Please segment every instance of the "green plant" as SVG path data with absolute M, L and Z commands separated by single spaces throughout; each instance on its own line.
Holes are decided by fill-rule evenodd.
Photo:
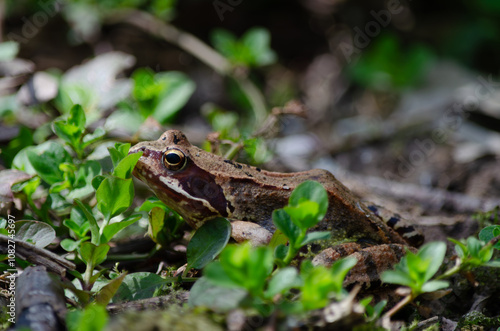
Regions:
M 84 273 L 73 272 L 73 275 L 82 280 L 82 288 L 89 290 L 106 269 L 94 274 L 95 268 L 106 260 L 110 240 L 121 230 L 137 221 L 143 216 L 138 214 L 129 216 L 121 215 L 131 205 L 134 195 L 134 189 L 132 181 L 132 171 L 141 154 L 127 155 L 131 144 L 116 144 L 108 150 L 114 167 L 110 174 L 104 174 L 100 163 L 88 157 L 94 146 L 102 142 L 105 132 L 100 128 L 91 133 L 87 133 L 85 112 L 80 105 L 74 105 L 63 119 L 58 119 L 52 123 L 52 129 L 61 140 L 51 140 L 36 146 L 29 146 L 19 151 L 13 160 L 13 166 L 32 174 L 32 178 L 14 185 L 12 189 L 25 197 L 33 213 L 31 217 L 37 218 L 44 222 L 29 222 L 30 231 L 22 229 L 23 222 L 16 222 L 16 230 L 19 234 L 18 239 L 22 239 L 22 233 L 37 233 L 25 239 L 43 247 L 52 242 L 56 233 L 68 237 L 61 241 L 61 247 L 68 251 L 77 253 L 77 262 L 81 260 L 87 265 Z M 96 206 L 88 205 L 95 194 Z M 56 222 L 52 221 L 54 214 L 63 219 Z M 115 222 L 110 221 L 118 216 L 122 216 Z M 53 233 L 45 231 L 48 227 Z
M 241 245 L 229 245 L 221 253 L 218 260 L 207 265 L 204 270 L 204 276 L 194 286 L 191 292 L 190 301 L 192 305 L 202 305 L 206 303 L 202 293 L 208 290 L 222 297 L 239 297 L 241 301 L 234 301 L 229 307 L 234 308 L 238 306 L 255 309 L 266 316 L 277 309 L 285 311 L 299 313 L 326 306 L 332 298 L 340 300 L 347 294 L 341 285 L 347 273 L 356 263 L 355 259 L 349 258 L 338 261 L 330 268 L 315 266 L 309 261 L 302 262 L 299 274 L 296 268 L 288 266 L 301 247 L 314 241 L 329 238 L 326 232 L 306 232 L 325 216 L 327 205 L 326 192 L 320 183 L 310 181 L 300 184 L 292 193 L 288 206 L 273 213 L 273 220 L 288 240 L 288 247 L 280 243 L 274 251 L 271 247 L 253 247 L 248 243 Z M 294 288 L 300 294 L 298 300 L 292 300 Z M 219 308 L 229 306 L 226 300 Z
M 394 270 L 387 271 L 382 274 L 382 279 L 384 282 L 408 286 L 411 290 L 411 296 L 415 297 L 423 293 L 435 291 L 439 289 L 447 287 L 449 283 L 442 281 L 430 280 L 440 268 L 443 262 L 446 251 L 446 245 L 442 242 L 433 242 L 425 245 L 416 253 L 408 251 L 406 256 L 401 259 L 400 263 L 396 265 Z
M 500 234 L 500 226 L 493 226 L 483 229 L 480 233 L 480 240 L 474 237 L 468 237 L 465 244 L 457 240 L 450 238 L 447 239 L 455 244 L 455 250 L 457 254 L 457 258 L 455 266 L 444 274 L 444 276 L 448 276 L 457 272 L 464 271 L 468 271 L 475 268 L 483 266 L 492 267 L 500 267 L 500 259 L 492 260 L 495 249 L 500 249 L 498 241 Z
M 446 251 L 446 245 L 442 242 L 432 242 L 425 245 L 416 253 L 410 252 L 396 265 L 394 270 L 386 271 L 382 274 L 381 278 L 384 282 L 402 285 L 408 287 L 410 292 L 407 296 L 388 312 L 384 316 L 391 316 L 397 311 L 423 293 L 433 292 L 448 287 L 449 283 L 440 279 L 447 278 L 459 272 L 468 272 L 479 267 L 500 267 L 500 259 L 492 260 L 494 254 L 494 250 L 500 248 L 498 244 L 500 237 L 500 226 L 495 225 L 484 229 L 479 233 L 480 240 L 474 237 L 467 238 L 466 243 L 450 238 L 448 239 L 455 244 L 455 249 L 457 256 L 455 265 L 438 276 L 434 280 L 430 280 L 442 266 Z
M 348 71 L 352 78 L 357 83 L 375 90 L 389 90 L 400 89 L 417 84 L 432 60 L 433 56 L 429 49 L 420 45 L 413 45 L 409 48 L 403 51 L 401 43 L 396 36 L 389 34 L 385 34 L 375 39 L 370 47 L 361 56 L 358 61 L 354 62 L 348 67 Z
M 385 271 L 381 276 L 381 280 L 387 283 L 397 284 L 406 286 L 410 289 L 410 293 L 400 302 L 387 313 L 386 316 L 391 316 L 402 307 L 410 302 L 422 293 L 433 292 L 445 288 L 449 286 L 448 282 L 439 280 L 431 280 L 443 263 L 446 251 L 446 245 L 442 242 L 432 242 L 425 245 L 416 253 L 408 251 L 406 256 L 402 258 L 400 262 L 396 265 L 394 270 Z
M 132 76 L 134 83 L 133 96 L 137 103 L 139 111 L 143 119 L 152 116 L 160 122 L 165 123 L 172 120 L 173 116 L 184 106 L 194 91 L 195 85 L 184 73 L 170 71 L 172 72 L 154 73 L 151 69 L 141 68 L 135 71 Z
M 313 227 L 324 218 L 328 207 L 328 197 L 325 189 L 318 182 L 310 181 L 306 181 L 298 186 L 291 194 L 288 206 L 273 212 L 273 221 L 279 231 L 285 235 L 288 239 L 289 245 L 285 247 L 282 243 L 276 247 L 276 257 L 278 265 L 288 265 L 296 255 L 301 247 L 306 245 L 312 241 L 330 239 L 330 232 L 307 232 L 309 228 Z
M 212 42 L 216 49 L 229 59 L 234 64 L 252 67 L 262 66 L 274 63 L 276 60 L 276 55 L 270 48 L 270 34 L 266 29 L 254 27 L 246 32 L 238 41 L 235 36 L 227 30 L 217 29 L 212 32 Z

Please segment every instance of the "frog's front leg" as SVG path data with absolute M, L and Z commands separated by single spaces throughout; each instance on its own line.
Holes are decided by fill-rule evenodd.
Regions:
M 323 265 L 328 267 L 341 258 L 349 256 L 356 258 L 358 262 L 349 272 L 344 282 L 345 286 L 355 283 L 360 284 L 368 288 L 372 282 L 376 282 L 380 281 L 380 276 L 383 271 L 393 269 L 394 265 L 398 263 L 408 250 L 414 252 L 418 251 L 415 248 L 399 244 L 382 244 L 368 247 L 364 247 L 357 243 L 352 242 L 338 245 L 326 249 L 320 252 L 312 261 L 314 265 Z

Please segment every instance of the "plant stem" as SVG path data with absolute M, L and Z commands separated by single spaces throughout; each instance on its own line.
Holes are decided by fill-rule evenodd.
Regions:
M 224 158 L 231 160 L 232 160 L 239 151 L 243 148 L 243 144 L 241 143 L 233 143 L 228 151 L 225 153 Z
M 85 288 L 86 290 L 90 290 L 90 280 L 92 276 L 93 270 L 94 268 L 92 263 L 90 262 L 89 261 L 86 265 L 86 269 L 83 275 L 83 279 Z
M 462 263 L 457 263 L 455 266 L 448 270 L 444 273 L 436 277 L 435 280 L 438 280 L 450 277 L 451 276 L 456 273 L 458 273 L 461 269 Z
M 293 243 L 291 242 L 289 242 L 289 248 L 286 256 L 283 260 L 283 262 L 286 264 L 284 265 L 289 265 L 290 263 L 296 255 L 297 251 L 301 248 L 295 248 L 296 243 L 301 243 L 305 237 L 306 233 L 306 231 L 301 230 L 301 232 L 297 239 L 297 241 Z
M 384 314 L 383 318 L 385 318 L 389 319 L 397 312 L 409 303 L 414 299 L 414 295 L 410 294 L 407 296 L 387 312 Z

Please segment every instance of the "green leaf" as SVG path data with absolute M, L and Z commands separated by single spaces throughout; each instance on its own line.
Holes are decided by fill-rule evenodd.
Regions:
M 40 177 L 36 176 L 20 182 L 13 185 L 12 184 L 11 191 L 15 193 L 23 191 L 28 197 L 31 197 L 36 190 L 40 185 L 41 181 Z
M 467 248 L 469 252 L 472 257 L 479 257 L 479 253 L 482 247 L 482 243 L 477 239 L 474 237 L 468 237 L 467 240 Z
M 443 242 L 430 242 L 421 247 L 418 253 L 420 260 L 426 260 L 430 261 L 429 265 L 426 269 L 424 276 L 424 280 L 425 282 L 432 278 L 439 269 L 443 263 L 446 251 L 446 244 Z M 420 266 L 423 264 L 420 262 Z
M 65 197 L 70 200 L 79 199 L 83 199 L 95 193 L 92 184 L 94 177 L 99 176 L 102 172 L 101 166 L 98 161 L 92 160 L 88 160 L 80 166 L 78 170 L 75 174 L 75 178 L 73 184 L 73 190 Z
M 272 218 L 273 222 L 278 230 L 282 232 L 289 240 L 291 245 L 295 247 L 298 243 L 297 242 L 299 236 L 301 232 L 299 227 L 293 223 L 289 214 L 283 209 L 277 209 L 279 210 L 274 210 L 272 214 Z
M 480 231 L 479 235 L 478 235 L 480 240 L 484 242 L 488 242 L 500 235 L 500 225 L 492 225 L 484 228 Z M 500 249 L 500 241 L 498 241 L 493 247 L 496 249 Z
M 83 242 L 80 248 L 80 254 L 83 260 L 88 264 L 90 263 L 93 267 L 94 266 L 98 265 L 106 260 L 107 254 L 109 250 L 110 246 L 106 244 L 102 244 L 98 246 L 88 242 Z
M 131 144 L 129 143 L 116 143 L 114 147 L 109 147 L 108 149 L 114 168 L 115 166 L 116 168 L 120 161 L 128 155 L 128 151 L 130 150 Z
M 86 118 L 85 113 L 83 109 L 80 105 L 77 104 L 71 108 L 67 123 L 73 125 L 79 129 L 82 133 L 84 131 L 86 124 Z
M 455 250 L 459 258 L 463 259 L 469 255 L 467 248 L 464 244 L 459 241 L 452 238 L 449 238 L 447 239 L 455 244 Z
M 125 132 L 129 133 L 131 135 L 139 131 L 140 127 L 144 120 L 144 119 L 140 112 L 137 111 L 137 109 L 130 109 L 123 105 L 119 105 L 120 108 L 116 109 L 113 113 L 108 116 L 106 120 L 105 126 L 108 131 L 113 131 L 118 129 Z
M 427 282 L 422 286 L 422 292 L 432 292 L 445 288 L 449 287 L 449 282 L 445 281 L 435 280 Z
M 92 88 L 87 84 L 79 83 L 73 83 L 63 82 L 59 88 L 59 93 L 55 101 L 57 108 L 63 113 L 67 113 L 76 105 L 81 105 L 85 109 L 90 109 L 94 108 L 98 101 L 99 97 L 98 93 Z
M 244 300 L 247 295 L 247 291 L 237 288 L 220 287 L 204 276 L 197 281 L 190 290 L 188 302 L 189 306 L 194 307 L 198 306 L 209 307 L 217 311 L 225 312 L 240 307 L 240 303 Z
M 113 298 L 113 303 L 118 303 L 128 301 L 151 298 L 156 291 L 168 282 L 157 274 L 146 272 L 137 272 L 125 276 L 121 285 Z
M 89 230 L 91 225 L 87 222 L 80 225 L 70 219 L 67 219 L 63 221 L 63 224 L 69 229 L 73 231 L 78 238 L 84 237 Z
M 8 41 L 0 43 L 0 61 L 10 61 L 14 59 L 17 55 L 19 51 L 19 45 L 17 42 L 13 41 Z
M 16 239 L 24 241 L 33 243 L 37 247 L 43 248 L 50 244 L 55 239 L 56 235 L 55 230 L 49 225 L 45 223 L 36 221 L 15 221 L 16 233 Z
M 288 213 L 292 212 L 294 216 L 292 216 L 292 221 L 302 228 L 303 226 L 312 227 L 324 218 L 325 215 L 328 208 L 328 196 L 325 189 L 320 183 L 313 181 L 307 181 L 298 185 L 291 194 L 289 201 L 289 207 L 285 207 Z
M 81 141 L 85 128 L 86 120 L 85 113 L 82 107 L 77 104 L 72 107 L 67 120 L 63 120 L 57 121 L 53 123 L 53 131 L 62 139 L 71 146 L 79 153 L 83 150 L 83 146 L 81 145 Z
M 224 55 L 229 58 L 234 59 L 237 55 L 237 45 L 236 47 L 237 42 L 236 37 L 230 32 L 226 30 L 222 29 L 214 29 L 211 34 L 211 41 L 215 48 Z
M 100 232 L 99 227 L 95 218 L 92 213 L 92 212 L 88 206 L 83 204 L 80 200 L 76 199 L 75 200 L 76 203 L 87 219 L 88 220 L 91 233 L 91 242 L 96 245 L 100 245 Z
M 71 146 L 73 147 L 77 145 L 78 144 L 78 140 L 82 133 L 77 126 L 67 124 L 66 121 L 54 121 L 52 127 L 53 125 L 53 130 L 56 135 L 67 143 Z
M 410 286 L 413 284 L 413 280 L 412 280 L 407 272 L 404 272 L 400 270 L 386 270 L 388 271 L 384 271 L 381 275 L 381 280 L 386 283 L 403 285 L 404 286 Z
M 403 49 L 401 41 L 395 36 L 391 34 L 383 34 L 376 38 L 373 43 L 358 61 L 352 61 L 351 66 L 347 68 L 353 80 L 362 85 L 377 90 L 393 90 L 398 88 L 402 88 L 416 84 L 425 73 L 428 66 L 433 59 L 433 55 L 428 48 L 420 45 L 410 44 L 407 49 Z
M 148 235 L 157 243 L 163 246 L 168 245 L 172 240 L 181 236 L 179 228 L 184 222 L 181 216 L 180 216 L 169 208 L 162 202 L 155 197 L 150 197 L 138 208 L 135 209 L 138 211 L 145 211 L 149 212 L 149 220 Z
M 15 156 L 12 161 L 12 168 L 16 169 L 21 170 L 31 175 L 36 175 L 37 173 L 36 171 L 31 164 L 28 158 L 28 152 L 35 150 L 36 146 L 29 146 L 20 150 Z
M 341 295 L 342 284 L 338 284 L 337 281 L 332 272 L 323 266 L 317 266 L 312 268 L 306 268 L 300 271 L 303 279 L 302 293 L 301 294 L 300 300 L 305 310 L 309 310 L 323 308 L 329 302 L 331 294 L 340 299 Z
M 265 293 L 266 297 L 271 298 L 278 294 L 283 294 L 287 291 L 292 288 L 298 288 L 301 284 L 301 280 L 299 276 L 296 268 L 292 267 L 288 267 L 281 269 L 276 273 L 275 273 L 269 282 L 268 288 Z
M 105 136 L 106 132 L 102 127 L 97 127 L 94 131 L 93 133 L 86 134 L 83 138 L 82 140 L 83 144 L 82 146 L 85 147 L 93 143 L 98 141 Z
M 220 261 L 214 261 L 206 266 L 204 270 L 204 277 L 209 280 L 213 284 L 229 288 L 245 288 L 243 284 L 239 282 L 234 280 L 226 271 L 221 265 Z
M 252 28 L 243 35 L 239 41 L 233 34 L 225 30 L 219 29 L 215 29 L 212 33 L 211 37 L 212 43 L 216 49 L 229 59 L 233 63 L 250 67 L 267 65 L 275 62 L 276 56 L 270 47 L 270 34 L 266 29 L 260 28 Z
M 77 241 L 67 238 L 62 240 L 60 244 L 63 249 L 68 252 L 72 252 L 76 250 L 81 246 L 82 242 L 83 242 L 90 238 L 88 237 L 83 237 Z
M 268 30 L 262 28 L 254 27 L 246 32 L 242 38 L 242 43 L 246 48 L 250 50 L 253 58 L 251 64 L 259 66 L 262 66 L 274 63 L 276 60 L 276 54 L 271 50 L 270 45 L 271 36 Z
M 24 148 L 33 145 L 34 141 L 33 140 L 33 135 L 30 129 L 26 127 L 21 125 L 19 128 L 19 134 L 15 138 L 10 140 L 7 147 L 2 147 L 2 157 L 4 164 L 6 168 L 13 168 L 12 163 L 16 155 Z
M 500 268 L 500 259 L 496 259 L 498 260 L 488 261 L 488 262 L 484 264 L 484 266 L 493 267 L 495 267 Z
M 355 266 L 357 262 L 356 258 L 350 257 L 346 257 L 335 262 L 331 267 L 331 272 L 334 276 L 336 280 L 337 288 L 337 292 L 341 292 L 340 291 L 342 287 L 342 284 L 348 272 Z
M 108 220 L 126 210 L 132 203 L 134 195 L 134 189 L 132 179 L 124 179 L 112 176 L 109 176 L 102 181 L 96 193 L 97 207 L 107 220 Z
M 214 131 L 216 131 L 220 134 L 219 139 L 229 139 L 238 137 L 237 124 L 240 116 L 236 113 L 217 108 L 215 105 L 208 105 L 211 107 L 205 106 L 204 111 L 204 115 L 209 122 L 212 127 Z M 246 140 L 244 143 L 245 147 L 247 143 Z
M 164 236 L 165 222 L 165 218 L 166 212 L 164 208 L 158 207 L 153 207 L 149 213 L 149 221 L 148 234 L 154 242 L 159 244 L 165 247 L 169 242 L 168 233 Z
M 163 88 L 161 84 L 155 81 L 155 73 L 151 69 L 147 68 L 139 68 L 132 73 L 132 78 L 134 81 L 134 85 L 133 96 L 138 102 L 142 102 L 152 100 L 156 98 Z M 152 108 L 149 113 L 142 113 L 145 118 L 151 114 Z
M 151 115 L 160 122 L 163 123 L 170 121 L 173 117 L 186 103 L 194 91 L 195 85 L 193 81 L 189 79 L 186 75 L 180 72 L 167 72 L 155 74 L 152 70 L 142 68 L 135 71 L 133 75 L 134 83 L 134 89 L 133 94 L 139 105 L 139 109 L 144 119 Z
M 60 164 L 67 163 L 72 163 L 71 155 L 65 150 L 63 146 L 53 141 L 48 141 L 35 147 L 31 147 L 26 150 L 26 154 L 29 161 L 36 173 L 46 182 L 51 185 L 64 180 L 64 173 L 60 169 Z
M 99 291 L 96 296 L 96 303 L 105 307 L 111 300 L 121 285 L 123 281 L 127 274 L 125 273 L 124 273 L 112 280 L 102 288 Z
M 171 71 L 172 72 L 160 73 L 155 76 L 165 87 L 158 96 L 158 101 L 153 113 L 153 117 L 157 119 L 161 123 L 165 123 L 171 120 L 176 113 L 185 105 L 195 90 L 195 83 L 183 73 Z
M 124 219 L 119 222 L 108 224 L 103 230 L 103 232 L 101 236 L 101 243 L 107 243 L 113 238 L 116 233 L 139 220 L 142 216 L 140 215 L 133 215 Z
M 154 207 L 162 208 L 164 210 L 169 210 L 169 208 L 160 200 L 155 196 L 153 196 L 146 199 L 141 206 L 136 209 L 136 211 L 143 211 L 147 212 L 151 211 Z
M 107 177 L 103 175 L 97 175 L 92 179 L 91 184 L 95 191 L 97 191 L 97 190 L 101 184 Z
M 141 152 L 140 152 L 128 155 L 121 160 L 115 168 L 113 172 L 113 175 L 120 178 L 125 179 L 131 178 L 132 174 L 132 172 L 136 164 L 143 153 Z
M 268 245 L 269 247 L 274 248 L 278 247 L 280 245 L 286 245 L 288 242 L 288 238 L 281 230 L 277 229 L 273 234 L 273 235 Z
M 66 323 L 69 331 L 91 331 L 104 330 L 104 329 L 108 322 L 108 315 L 105 307 L 100 305 L 91 304 L 91 305 L 86 306 L 84 310 L 77 310 L 69 311 L 66 316 Z
M 273 155 L 271 151 L 268 149 L 267 144 L 265 140 L 261 138 L 250 138 L 244 140 L 244 149 L 251 159 L 253 163 L 260 164 L 270 161 Z
M 262 295 L 266 278 L 271 274 L 273 267 L 273 257 L 272 250 L 267 247 L 251 247 L 250 243 L 246 243 L 238 246 L 234 245 L 228 245 L 221 253 L 219 258 L 220 264 L 227 275 L 234 282 L 247 290 L 251 293 L 257 296 Z
M 296 206 L 285 206 L 283 209 L 290 215 L 292 222 L 298 226 L 303 232 L 310 228 L 316 225 L 321 219 L 318 220 L 319 204 L 313 201 L 304 201 Z
M 328 207 L 328 196 L 326 191 L 322 185 L 318 182 L 314 181 L 305 181 L 297 186 L 291 194 L 289 204 L 292 206 L 298 206 L 302 202 L 308 200 L 313 201 L 319 204 L 319 213 L 325 215 Z
M 187 247 L 187 254 L 188 268 L 201 269 L 216 257 L 226 245 L 229 240 L 231 233 L 231 223 L 224 218 L 216 218 L 206 223 L 195 232 Z
M 275 258 L 282 261 L 283 260 L 284 260 L 288 252 L 289 248 L 289 247 L 282 244 L 279 244 L 275 249 L 274 254 Z
M 331 238 L 331 232 L 327 231 L 322 231 L 324 232 L 313 232 L 307 233 L 304 239 L 301 244 L 301 246 L 303 246 L 315 241 L 326 240 Z

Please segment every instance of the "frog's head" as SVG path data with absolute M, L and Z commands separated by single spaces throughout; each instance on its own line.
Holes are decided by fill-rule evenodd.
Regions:
M 201 167 L 208 162 L 213 162 L 213 155 L 191 145 L 183 133 L 177 130 L 169 130 L 162 134 L 158 140 L 141 142 L 131 148 L 128 154 L 143 152 L 133 172 L 136 177 L 148 185 L 165 204 L 180 214 L 193 228 L 198 228 L 208 220 L 220 216 L 228 217 L 230 207 L 224 195 L 223 190 L 217 182 L 215 176 Z

